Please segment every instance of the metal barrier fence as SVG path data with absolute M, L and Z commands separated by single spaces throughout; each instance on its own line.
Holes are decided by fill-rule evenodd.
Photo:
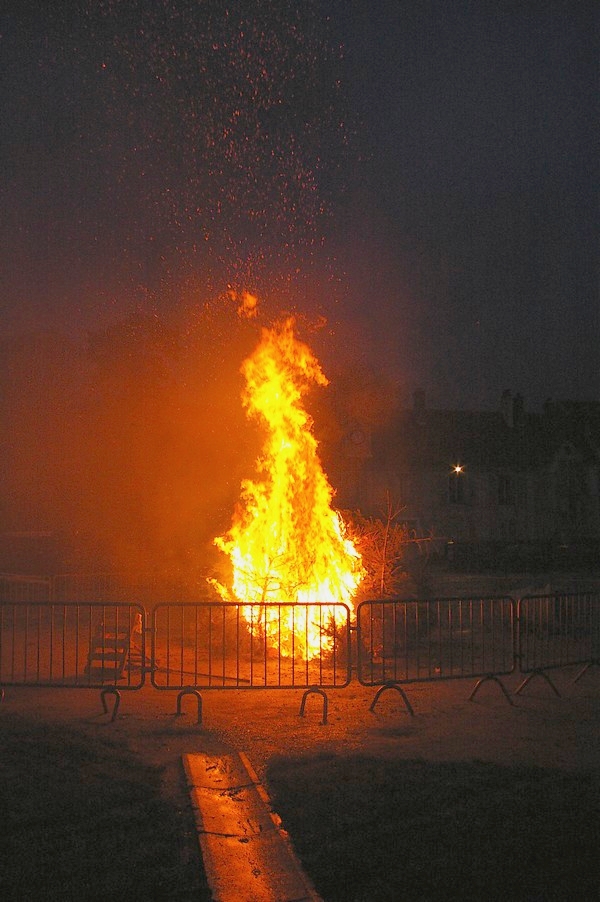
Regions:
M 384 689 L 395 687 L 413 713 L 402 686 L 409 683 L 470 678 L 479 679 L 471 698 L 484 680 L 495 680 L 513 704 L 500 679 L 519 669 L 526 676 L 517 693 L 536 675 L 542 675 L 558 694 L 545 671 L 572 665 L 589 666 L 600 663 L 600 595 L 595 593 L 525 596 L 517 604 L 511 597 L 367 600 L 358 605 L 354 627 L 347 605 L 273 603 L 250 605 L 212 601 L 159 601 L 151 611 L 151 650 L 147 640 L 149 618 L 142 600 L 146 595 L 110 575 L 70 575 L 47 578 L 0 574 L 0 698 L 6 686 L 28 686 L 100 689 L 105 712 L 105 693 L 115 695 L 114 720 L 120 700 L 119 691 L 141 689 L 149 670 L 154 689 L 179 691 L 178 714 L 182 695 L 193 692 L 198 698 L 200 723 L 200 689 L 305 689 L 302 710 L 308 693 L 317 692 L 324 700 L 324 722 L 327 717 L 327 689 L 345 688 L 355 672 L 361 685 L 379 688 L 371 709 Z
M 243 605 L 236 603 L 207 602 L 198 604 L 160 604 L 155 607 L 152 620 L 152 684 L 156 689 L 338 688 L 348 685 L 351 678 L 350 633 L 350 611 L 346 605 L 306 604 L 267 604 Z
M 580 664 L 583 668 L 579 676 L 591 665 L 600 664 L 600 594 L 587 592 L 583 593 L 525 596 L 520 599 L 518 607 L 518 647 L 517 654 L 520 672 L 528 675 L 516 692 L 520 692 L 536 674 L 543 676 L 558 695 L 558 691 L 544 671 Z
M 0 602 L 0 686 L 25 686 L 105 689 L 110 686 L 121 689 L 138 689 L 143 685 L 145 673 L 145 612 L 140 606 L 132 604 L 90 603 L 40 603 L 20 602 Z
M 358 607 L 357 676 L 362 685 L 373 686 L 392 681 L 405 683 L 510 674 L 515 667 L 514 644 L 514 600 L 503 598 L 436 599 L 424 601 L 384 600 L 362 602 Z

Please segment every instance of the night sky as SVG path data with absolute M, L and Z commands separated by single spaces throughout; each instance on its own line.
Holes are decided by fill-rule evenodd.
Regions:
M 2 338 L 49 327 L 79 338 L 125 316 L 192 317 L 232 289 L 256 292 L 261 299 L 261 323 L 292 309 L 330 374 L 358 363 L 395 380 L 408 404 L 413 390 L 422 387 L 435 407 L 495 407 L 504 388 L 521 392 L 530 406 L 556 398 L 600 399 L 600 319 L 598 292 L 598 4 L 591 2 L 450 2 L 446 0 L 233 1 L 219 0 L 99 0 L 45 4 L 23 1 L 3 4 L 0 18 Z

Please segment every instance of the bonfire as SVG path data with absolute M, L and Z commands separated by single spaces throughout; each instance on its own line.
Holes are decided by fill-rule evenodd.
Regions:
M 222 597 L 242 603 L 244 616 L 252 624 L 259 623 L 282 654 L 298 653 L 298 642 L 303 643 L 302 653 L 308 659 L 323 652 L 329 642 L 326 625 L 338 604 L 350 605 L 363 575 L 361 557 L 346 533 L 342 518 L 332 507 L 333 491 L 321 464 L 312 421 L 303 403 L 309 388 L 329 383 L 310 348 L 295 337 L 294 320 L 290 318 L 263 331 L 260 343 L 241 368 L 246 381 L 243 400 L 248 417 L 258 420 L 268 434 L 256 465 L 257 477 L 243 481 L 240 499 L 229 531 L 214 542 L 230 559 L 233 571 L 231 588 L 220 587 Z M 282 623 L 280 604 L 288 606 Z

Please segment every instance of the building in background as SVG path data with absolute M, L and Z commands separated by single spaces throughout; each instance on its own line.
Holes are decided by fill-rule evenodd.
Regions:
M 561 560 L 594 562 L 600 549 L 600 403 L 570 401 L 546 402 L 542 413 L 527 412 L 522 397 L 505 390 L 497 411 L 456 411 L 428 409 L 423 393 L 416 392 L 412 409 L 398 410 L 391 423 L 374 430 L 359 444 L 366 452 L 360 456 L 349 435 L 340 445 L 340 453 L 334 466 L 340 506 L 376 516 L 386 509 L 388 497 L 402 512 L 402 517 L 419 535 L 432 535 L 444 542 L 448 555 L 467 554 L 472 559 L 496 561 L 504 557 L 548 564 Z

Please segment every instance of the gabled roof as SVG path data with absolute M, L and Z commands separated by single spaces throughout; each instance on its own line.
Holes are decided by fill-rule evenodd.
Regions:
M 534 469 L 546 466 L 567 442 L 573 446 L 578 457 L 585 461 L 600 460 L 600 405 L 588 409 L 561 407 L 559 411 L 546 409 L 542 415 L 522 412 L 514 425 L 508 425 L 502 413 L 493 411 L 456 411 L 417 409 L 401 411 L 393 422 L 373 436 L 373 461 L 375 465 L 392 465 L 399 468 L 450 468 L 457 464 L 480 469 Z

